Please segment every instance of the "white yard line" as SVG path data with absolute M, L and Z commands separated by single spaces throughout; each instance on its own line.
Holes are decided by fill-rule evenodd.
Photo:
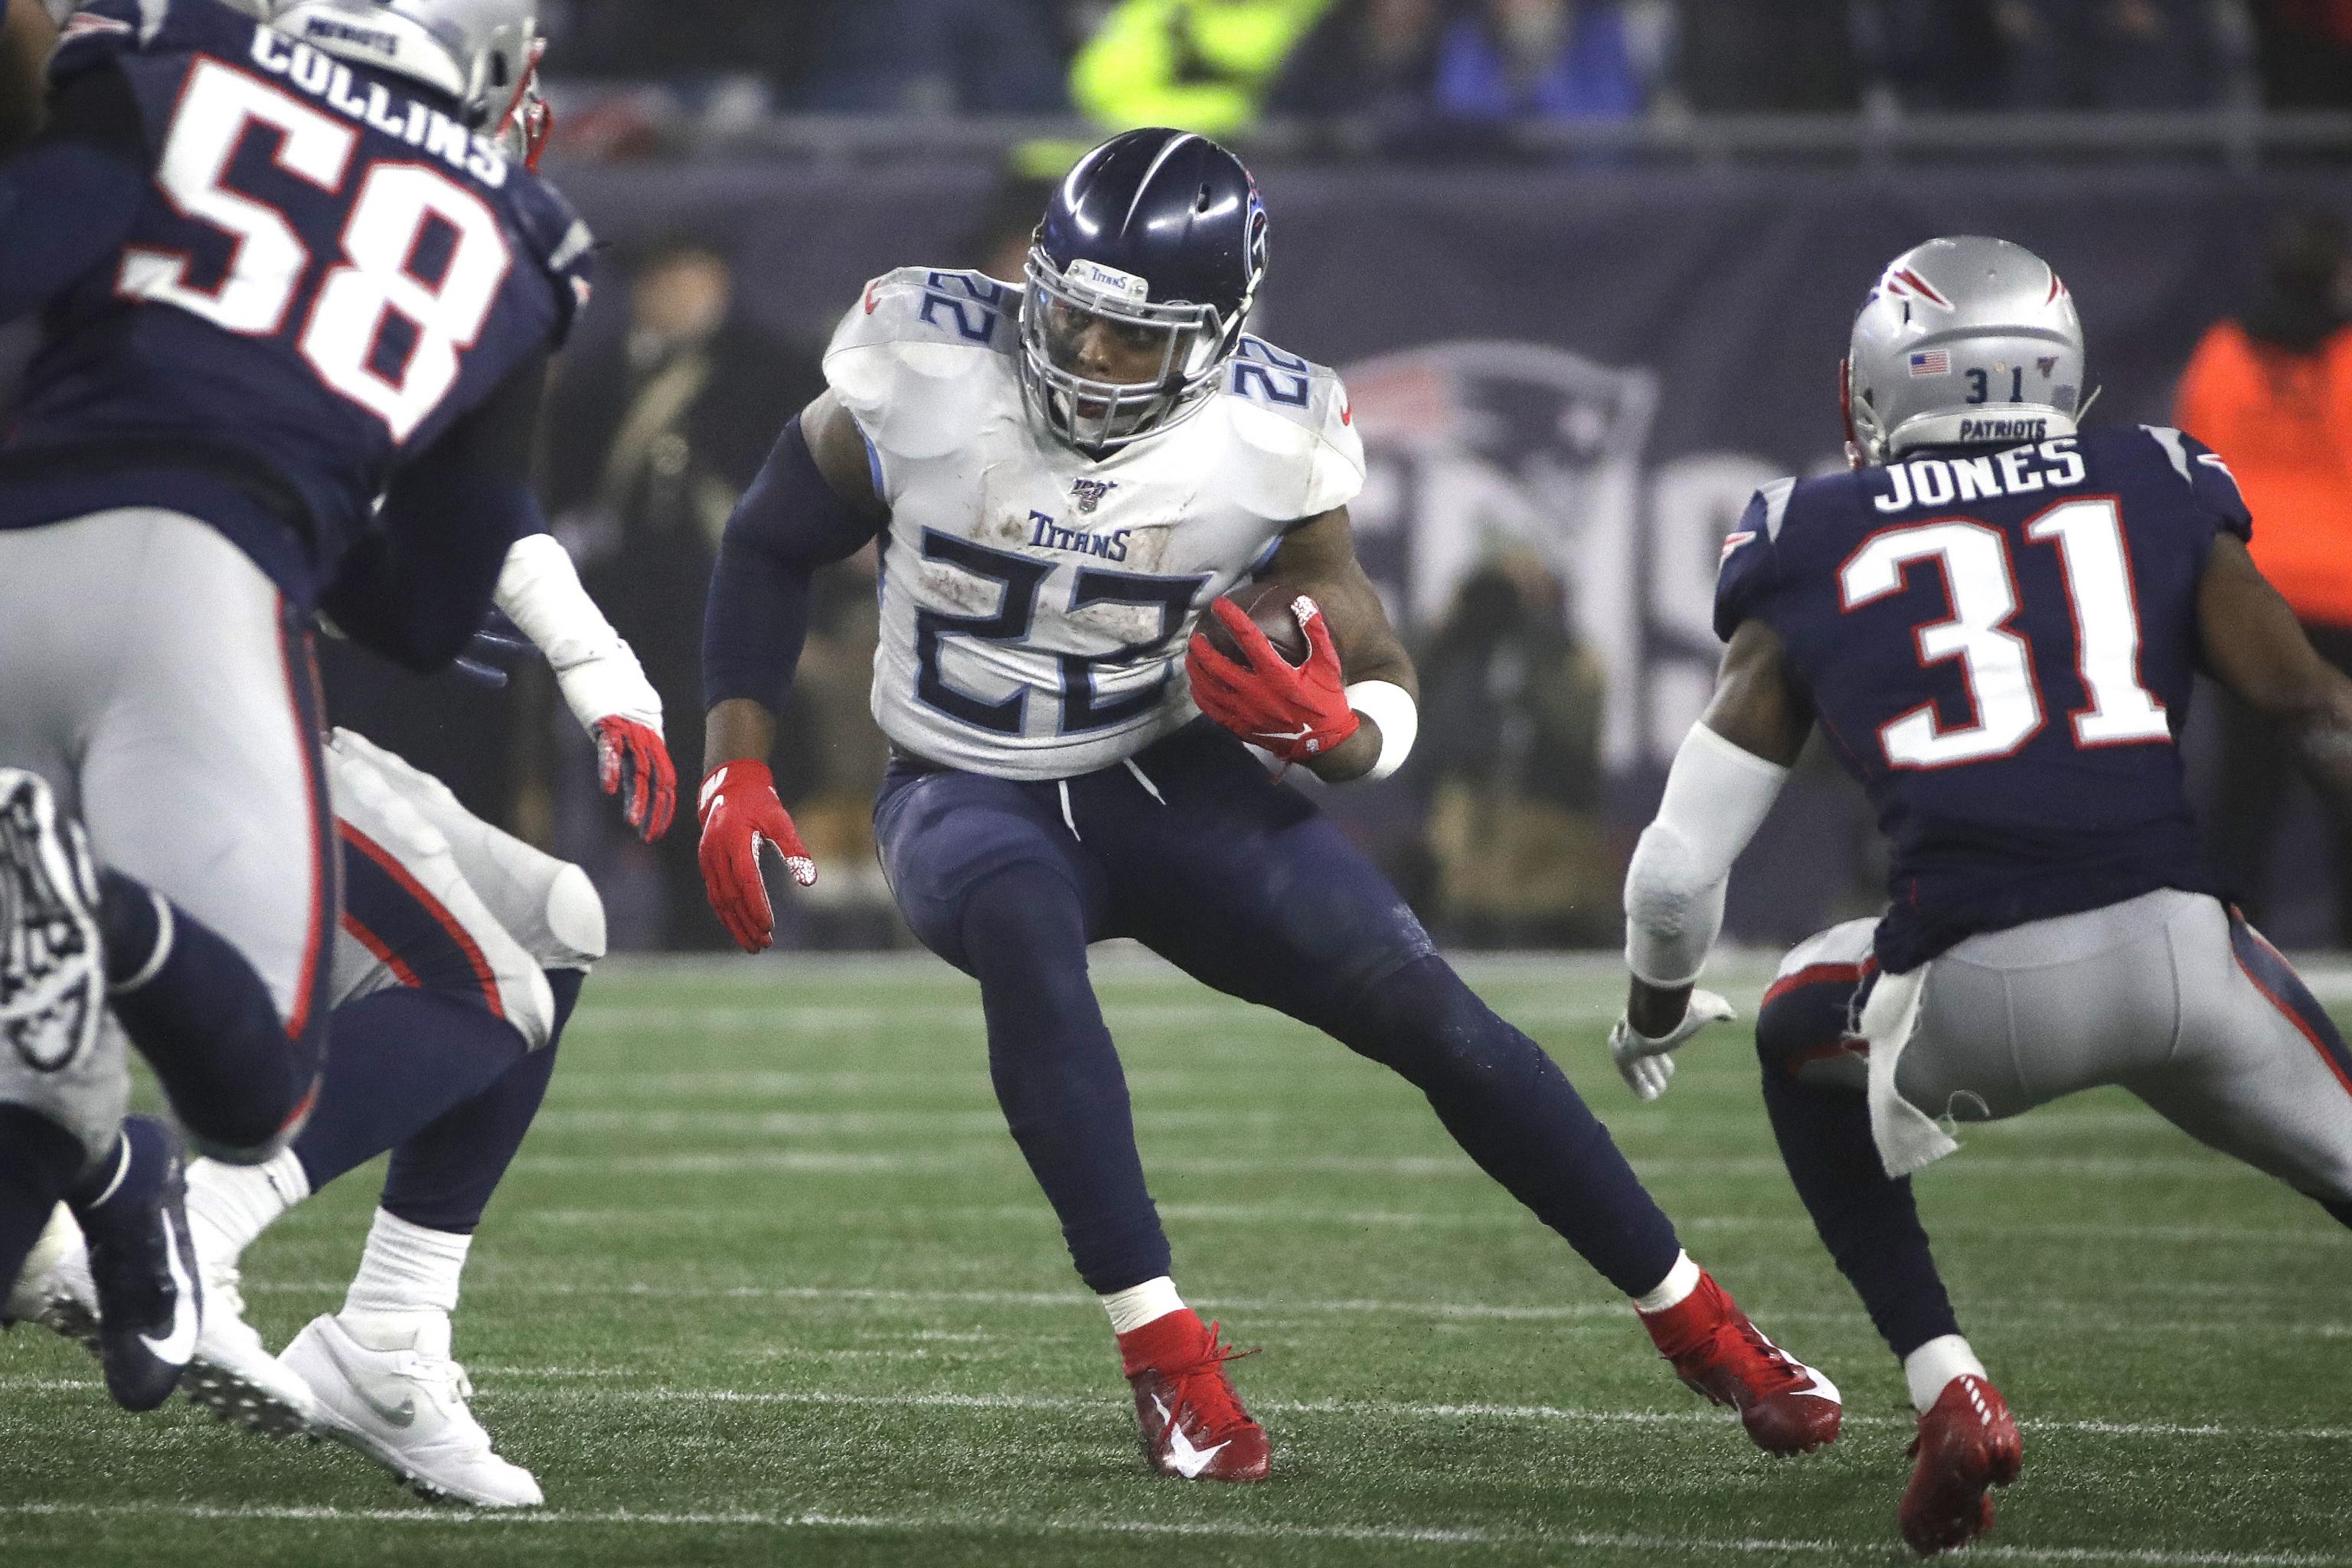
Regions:
M 636 1281 L 604 1284 L 546 1279 L 541 1270 L 484 1268 L 470 1277 L 479 1292 L 530 1297 L 677 1300 L 780 1300 L 929 1306 L 937 1305 L 1080 1310 L 1088 1300 L 1073 1292 L 758 1285 L 670 1285 Z M 1296 1316 L 1392 1316 L 1445 1321 L 1563 1323 L 1628 1319 L 1630 1307 L 1614 1300 L 1524 1304 L 1362 1299 L 1295 1300 L 1217 1295 L 1198 1304 L 1217 1310 Z M 2100 1321 L 2085 1318 L 2081 1302 L 2037 1300 L 1992 1302 L 1974 1310 L 1990 1321 L 2070 1321 L 2075 1333 L 2184 1334 L 2244 1334 L 2243 1313 L 2204 1319 Z M 2276 1336 L 2328 1340 L 2352 1339 L 2352 1321 L 2270 1321 L 2263 1331 Z M 1853 1325 L 1853 1310 L 1765 1309 L 1757 1315 L 1771 1324 Z M 246 1280 L 245 1294 L 323 1294 L 342 1291 L 343 1282 Z
M 938 1173 L 994 1168 L 1020 1170 L 1019 1156 L 1008 1139 L 990 1138 L 959 1147 L 921 1152 L 747 1149 L 664 1154 L 552 1155 L 524 1152 L 515 1168 L 528 1172 L 740 1175 L 761 1172 Z M 1202 1176 L 1314 1173 L 1489 1180 L 1465 1155 L 1452 1153 L 1422 1156 L 1301 1155 L 1293 1157 L 1154 1155 L 1150 1163 L 1160 1173 Z M 1947 1182 L 1967 1178 L 2011 1179 L 2059 1176 L 2108 1180 L 2134 1180 L 2192 1173 L 2205 1175 L 2243 1170 L 2220 1154 L 2188 1153 L 2128 1157 L 2014 1155 L 2005 1152 L 1973 1161 L 1963 1155 L 1937 1165 L 1931 1179 Z M 1628 1159 L 1645 1178 L 1681 1173 L 1779 1174 L 1784 1168 L 1778 1156 L 1647 1156 L 1635 1152 Z
M 366 1509 L 141 1503 L 104 1504 L 26 1502 L 0 1505 L 0 1517 L 108 1520 L 169 1519 L 240 1522 L 396 1524 L 495 1531 L 512 1528 L 741 1529 L 1044 1537 L 1132 1537 L 1248 1541 L 1341 1542 L 1443 1548 L 1514 1546 L 1622 1552 L 1673 1558 L 1692 1554 L 1886 1560 L 1891 1543 L 1467 1526 L 1349 1523 L 1318 1525 L 1232 1520 L 1034 1519 L 1007 1516 L 734 1511 L 536 1510 L 491 1513 L 417 1508 Z M 1971 1549 L 1970 1557 L 2024 1563 L 2142 1565 L 2146 1568 L 2352 1568 L 2352 1558 L 2321 1553 L 2164 1549 L 2124 1549 L 1985 1544 Z
M 485 1401 L 583 1404 L 611 1400 L 711 1405 L 783 1405 L 1060 1412 L 1084 1412 L 1119 1407 L 1124 1396 L 1033 1395 L 940 1392 L 876 1393 L 796 1389 L 691 1389 L 645 1384 L 627 1365 L 551 1367 L 476 1365 L 470 1369 L 477 1377 L 499 1380 L 478 1391 Z M 1738 1420 L 1730 1411 L 1695 1407 L 1673 1411 L 1616 1410 L 1495 1403 L 1370 1400 L 1251 1400 L 1251 1407 L 1264 1414 L 1397 1421 L 1465 1420 L 1565 1425 L 1729 1426 Z M 2352 1441 L 2352 1426 L 2271 1426 L 2094 1419 L 2027 1418 L 2018 1424 L 2028 1432 L 2132 1437 L 2332 1442 Z M 0 1392 L 99 1392 L 100 1379 L 0 1378 Z M 922 1352 L 811 1351 L 791 1353 L 814 1359 L 919 1359 Z M 1911 1418 L 1846 1412 L 1847 1427 L 1911 1430 Z M 524 1394 L 509 1385 L 519 1383 L 559 1385 Z
M 1939 1220 L 1933 1229 L 1937 1237 L 2021 1241 L 2147 1243 L 2298 1247 L 2326 1247 L 2335 1229 L 2317 1217 L 2308 1228 L 2252 1229 L 2234 1226 Z M 1161 1204 L 1156 1205 L 1161 1218 L 1186 1224 L 1315 1227 L 1460 1230 L 1540 1230 L 1540 1224 L 1523 1210 L 1499 1207 L 1477 1212 L 1368 1209 L 1332 1210 L 1275 1205 Z M 663 1226 L 742 1228 L 748 1216 L 712 1205 L 664 1204 L 530 1210 L 514 1215 L 508 1226 L 525 1234 L 533 1226 Z M 979 1205 L 926 1205 L 919 1209 L 828 1209 L 819 1216 L 780 1215 L 775 1218 L 844 1226 L 887 1225 L 913 1218 L 948 1226 L 1000 1223 L 1030 1226 L 1051 1222 L 1043 1201 Z M 1802 1215 L 1681 1215 L 1674 1221 L 1681 1232 L 1811 1235 L 1811 1222 Z M 2209 1287 L 2217 1291 L 2243 1296 L 2246 1287 L 2232 1284 Z

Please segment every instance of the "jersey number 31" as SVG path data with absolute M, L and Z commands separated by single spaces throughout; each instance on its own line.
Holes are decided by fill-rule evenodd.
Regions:
M 2021 607 L 2009 548 L 2000 530 L 1969 519 L 1948 519 L 1875 533 L 1843 564 L 1839 575 L 1843 607 L 1849 612 L 1903 591 L 1909 566 L 1933 562 L 1942 570 L 1952 609 L 1951 618 L 1921 626 L 1915 636 L 1923 665 L 1959 660 L 1975 709 L 1975 723 L 1949 729 L 1940 726 L 1932 702 L 1909 710 L 1881 727 L 1879 736 L 1888 764 L 1898 769 L 1934 769 L 2011 756 L 2044 727 L 2045 716 L 2029 642 L 2006 627 Z M 2052 507 L 2025 525 L 2026 541 L 2056 547 L 2076 631 L 2077 670 L 2089 702 L 2070 715 L 2074 742 L 2083 748 L 2170 740 L 2167 710 L 2140 681 L 2137 666 L 2141 638 L 2117 500 L 2084 498 Z
M 325 385 L 383 420 L 395 442 L 405 442 L 447 396 L 460 375 L 462 353 L 479 337 L 511 265 L 511 252 L 497 216 L 479 196 L 421 163 L 370 162 L 348 206 L 337 260 L 318 281 L 296 347 Z M 226 184 L 230 163 L 253 126 L 278 132 L 274 165 L 331 196 L 341 197 L 362 135 L 357 129 L 248 74 L 210 59 L 197 60 L 175 111 L 157 170 L 158 185 L 182 215 L 227 233 L 236 244 L 220 282 L 208 289 L 193 284 L 188 253 L 133 247 L 123 258 L 116 285 L 125 295 L 178 307 L 239 335 L 273 338 L 282 331 L 311 268 L 312 254 L 287 214 Z M 436 281 L 418 271 L 429 229 L 447 237 Z

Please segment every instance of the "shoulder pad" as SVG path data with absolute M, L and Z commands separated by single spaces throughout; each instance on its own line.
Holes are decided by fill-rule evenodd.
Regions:
M 1785 478 L 1764 486 L 1756 491 L 1735 528 L 1724 537 L 1716 591 L 1713 623 L 1717 637 L 1727 642 L 1741 623 L 1752 617 L 1777 574 L 1780 536 L 1801 481 Z
M 511 206 L 518 229 L 554 285 L 558 310 L 556 345 L 560 347 L 593 294 L 595 242 L 593 233 L 567 200 L 551 184 L 515 164 Z
M 248 47 L 258 22 L 213 0 L 89 0 L 59 22 L 59 42 L 48 66 L 52 81 L 61 81 L 110 59 L 134 54 L 164 54 L 206 50 L 236 54 Z
M 824 378 L 871 442 L 885 452 L 913 458 L 933 457 L 960 446 L 1011 383 L 1018 351 L 1017 289 L 973 271 L 905 268 L 874 279 L 842 321 L 824 358 Z
M 2252 521 L 2250 509 L 2224 459 L 2192 436 L 2175 428 L 2142 426 L 2141 429 L 2161 448 L 2178 476 L 2189 486 L 2200 506 L 2216 519 L 2222 530 L 2250 540 Z
M 1287 353 L 1255 337 L 1244 336 L 1216 396 L 1229 411 L 1233 427 L 1259 456 L 1263 469 L 1249 502 L 1255 511 L 1280 521 L 1307 519 L 1348 504 L 1363 488 L 1366 462 L 1360 436 L 1353 426 L 1351 403 L 1336 372 Z

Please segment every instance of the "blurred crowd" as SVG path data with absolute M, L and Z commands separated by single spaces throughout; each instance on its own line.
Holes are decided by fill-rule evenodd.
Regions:
M 2352 0 L 551 0 L 555 68 L 571 79 L 667 79 L 673 90 L 735 112 L 1060 116 L 1080 113 L 1105 124 L 1175 123 L 1217 135 L 1267 119 L 1353 117 L 1396 124 L 1623 120 L 1652 113 L 1750 111 L 2179 110 L 2257 101 L 2276 109 L 2352 107 Z
M 1397 784 L 1333 806 L 1371 816 L 1349 819 L 1444 941 L 1478 945 L 1612 945 L 1625 845 L 1609 824 L 1601 750 L 1606 681 L 1571 626 L 1569 585 L 1534 556 L 1504 548 L 1466 576 L 1442 614 L 1407 631 L 1423 679 L 1425 741 Z M 566 363 L 553 394 L 541 484 L 554 526 L 664 697 L 671 747 L 689 774 L 701 753 L 698 632 L 701 601 L 728 513 L 783 422 L 820 389 L 816 343 L 774 340 L 739 310 L 729 261 L 697 237 L 675 235 L 614 257 L 627 282 L 626 329 Z M 2339 216 L 2294 210 L 2277 221 L 2259 292 L 2206 334 L 2181 375 L 2176 418 L 2227 458 L 2260 520 L 2252 549 L 2326 656 L 2352 671 L 2352 242 Z M 870 805 L 887 756 L 866 704 L 877 623 L 871 548 L 822 577 L 814 624 L 776 749 L 779 787 L 825 872 L 816 889 L 778 902 L 786 945 L 874 946 L 904 940 L 872 854 Z M 595 793 L 583 745 L 562 719 L 551 691 L 509 694 L 540 712 L 522 732 L 561 736 L 576 755 L 509 760 L 450 740 L 444 704 L 422 713 L 411 691 L 392 691 L 372 726 L 502 819 L 588 866 L 606 892 L 619 946 L 714 947 L 726 940 L 704 903 L 690 830 L 649 849 L 626 833 Z M 2352 841 L 2320 826 L 2266 723 L 2221 704 L 2210 791 L 2219 868 L 2259 919 L 2280 858 L 2332 841 L 2339 940 L 2352 942 Z M 1013 186 L 964 243 L 961 260 L 1004 276 L 1017 272 L 1035 205 L 1034 190 Z M 1864 866 L 1853 913 L 1880 896 Z

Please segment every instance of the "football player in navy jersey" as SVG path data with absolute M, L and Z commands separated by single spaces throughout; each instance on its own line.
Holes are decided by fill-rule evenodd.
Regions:
M 1841 1415 L 1834 1388 L 1767 1340 L 1698 1267 L 1555 1063 L 1468 991 L 1392 888 L 1306 797 L 1269 777 L 1242 739 L 1335 782 L 1391 773 L 1412 744 L 1412 668 L 1355 557 L 1346 506 L 1362 486 L 1363 453 L 1337 377 L 1243 331 L 1264 267 L 1267 217 L 1251 177 L 1229 152 L 1192 134 L 1146 129 L 1090 152 L 1055 188 L 1019 288 L 969 272 L 908 268 L 875 279 L 845 318 L 824 363 L 830 389 L 791 425 L 727 529 L 705 628 L 708 737 L 700 856 L 715 909 L 749 951 L 772 940 L 759 852 L 773 845 L 803 885 L 816 873 L 773 789 L 766 761 L 806 626 L 812 570 L 879 538 L 885 569 L 873 708 L 897 754 L 877 807 L 877 842 L 899 906 L 920 940 L 980 982 L 992 1078 L 1011 1131 L 1054 1208 L 1076 1268 L 1109 1314 L 1150 1465 L 1185 1479 L 1263 1480 L 1271 1447 L 1231 1387 L 1216 1331 L 1181 1300 L 1135 1143 L 1123 1071 L 1086 972 L 1089 941 L 1130 934 L 1212 985 L 1310 1022 L 1414 1083 L 1466 1152 L 1633 1300 L 1658 1347 L 1693 1387 L 1738 1409 L 1759 1447 L 1796 1453 L 1832 1440 Z M 1298 591 L 1289 605 L 1310 656 L 1295 669 L 1223 594 L 1258 567 Z M 1212 605 L 1242 657 L 1187 634 Z
M 52 1200 L 65 1195 L 89 1239 L 109 1382 L 119 1401 L 145 1407 L 167 1394 L 194 1342 L 197 1306 L 173 1140 L 148 1122 L 119 1132 L 127 1075 L 107 1014 L 151 1061 L 194 1142 L 223 1160 L 266 1161 L 299 1130 L 316 1093 L 338 888 L 307 626 L 322 607 L 345 633 L 419 669 L 446 664 L 478 626 L 510 543 L 534 523 L 526 463 L 546 361 L 587 295 L 588 235 L 560 197 L 491 142 L 537 56 L 532 0 L 296 0 L 266 26 L 215 0 L 100 0 L 66 16 L 50 66 L 47 125 L 0 174 L 0 319 L 40 310 L 44 333 L 0 447 L 0 1271 L 12 1278 Z
M 2277 952 L 2216 894 L 2191 816 L 2176 737 L 2200 669 L 2281 724 L 2332 805 L 2352 813 L 2352 683 L 2319 658 L 2245 548 L 2253 522 L 2221 459 L 2179 430 L 2142 426 L 2079 430 L 2085 346 L 2066 286 L 2041 258 L 2006 241 L 1966 237 L 1931 241 L 1891 263 L 1856 320 L 1845 374 L 1853 473 L 1766 486 L 1725 542 L 1715 622 L 1727 647 L 1713 701 L 1677 754 L 1657 818 L 1643 835 L 1626 884 L 1632 994 L 1611 1050 L 1642 1099 L 1666 1088 L 1674 1049 L 1731 1010 L 1695 984 L 1718 927 L 1727 876 L 1815 726 L 1872 799 L 1894 851 L 1886 915 L 1821 932 L 1788 955 L 1757 1021 L 1765 1099 L 1790 1173 L 1822 1237 L 1903 1366 L 1919 1419 L 1916 1466 L 1897 1515 L 1904 1537 L 1922 1553 L 1961 1546 L 1991 1526 L 1990 1489 L 2015 1479 L 2022 1458 L 2016 1423 L 1958 1328 L 1914 1207 L 1907 1174 L 1957 1147 L 1937 1119 L 2000 1119 L 2092 1085 L 2122 1084 L 2193 1136 L 2278 1177 L 2352 1225 L 2352 1054 L 2315 1000 Z

